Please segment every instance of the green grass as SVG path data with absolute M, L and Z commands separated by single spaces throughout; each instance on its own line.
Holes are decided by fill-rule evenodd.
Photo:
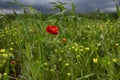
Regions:
M 94 14 L 95 16 L 91 15 L 93 14 L 87 15 L 82 15 L 76 14 L 72 15 L 64 14 L 58 14 L 44 15 L 39 13 L 35 13 L 35 14 L 11 15 L 1 15 L 0 18 L 0 80 L 11 80 L 9 79 L 16 80 L 120 80 L 120 45 L 119 47 L 120 41 L 120 23 L 119 19 L 118 19 L 113 16 L 106 14 Z M 53 25 L 58 26 L 58 27 L 60 31 L 57 35 L 53 35 L 46 32 L 46 27 L 49 25 Z M 64 38 L 66 38 L 66 42 L 61 41 Z M 15 63 L 11 63 L 11 60 L 15 60 Z

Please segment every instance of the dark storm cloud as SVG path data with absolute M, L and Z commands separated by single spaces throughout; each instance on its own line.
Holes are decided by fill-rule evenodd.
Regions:
M 0 1 L 0 9 L 15 9 L 20 10 L 21 9 L 20 6 L 16 5 L 17 4 L 12 4 L 7 1 L 8 2 L 2 1 Z
M 0 1 L 0 10 L 2 10 L 2 11 L 0 11 L 1 14 L 2 12 L 3 11 L 3 13 L 11 13 L 12 11 L 12 9 L 19 11 L 19 10 L 22 11 L 23 11 L 21 7 L 19 5 L 15 4 L 13 4 L 9 3 L 13 1 L 14 0 L 9 1 L 11 0 L 3 0 L 5 1 Z M 35 1 L 33 2 L 35 3 L 31 3 L 31 1 L 29 2 L 23 1 L 25 2 L 21 1 L 20 2 L 25 5 L 28 4 L 29 4 L 34 8 L 42 12 L 42 13 L 55 12 L 51 10 L 53 9 L 49 8 L 52 7 L 48 2 L 46 4 L 45 2 L 43 3 L 39 2 L 41 3 L 39 3 Z
M 96 10 L 97 9 L 99 9 L 103 11 L 115 11 L 115 5 L 113 1 L 114 0 L 73 0 L 76 7 L 76 12 L 81 13 L 92 12 Z M 44 13 L 52 12 L 54 10 L 50 9 L 54 6 L 49 3 L 51 2 L 62 1 L 67 2 L 70 0 L 18 0 L 22 3 L 25 4 L 29 4 L 31 5 L 38 10 L 39 10 Z M 0 2 L 0 9 L 4 9 L 5 11 L 5 9 L 10 10 L 10 9 L 21 10 L 20 6 L 13 4 L 7 3 L 13 1 L 14 0 L 3 0 L 1 1 Z M 70 8 L 71 6 L 71 4 L 66 5 L 67 8 Z
M 91 12 L 96 10 L 97 9 L 98 9 L 105 11 L 103 10 L 109 8 L 113 7 L 111 8 L 115 7 L 115 5 L 112 0 L 80 0 L 77 2 L 75 2 L 76 6 L 76 11 L 79 12 L 84 12 L 82 13 L 87 12 Z

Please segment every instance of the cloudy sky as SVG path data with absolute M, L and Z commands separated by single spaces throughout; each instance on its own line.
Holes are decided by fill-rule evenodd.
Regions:
M 114 0 L 73 0 L 74 3 L 76 7 L 76 12 L 81 13 L 93 12 L 98 9 L 100 9 L 102 11 L 106 11 L 106 12 L 110 11 L 111 12 L 116 11 L 115 5 L 113 1 Z M 63 2 L 67 2 L 71 3 L 70 2 L 69 0 L 17 0 L 24 4 L 29 4 L 35 8 L 39 10 L 43 13 L 46 13 L 54 11 L 50 9 L 53 8 L 53 5 L 49 3 L 51 2 L 55 2 L 59 1 Z M 14 1 L 12 0 L 0 0 L 0 13 L 12 13 L 13 8 L 17 13 L 22 13 L 23 11 L 20 7 L 14 4 L 12 4 L 8 3 Z M 72 6 L 69 4 L 68 4 L 64 7 L 69 8 Z

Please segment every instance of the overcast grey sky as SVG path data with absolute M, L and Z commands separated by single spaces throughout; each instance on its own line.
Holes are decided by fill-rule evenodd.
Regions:
M 97 9 L 100 9 L 102 11 L 112 11 L 112 12 L 116 10 L 115 5 L 113 1 L 114 0 L 73 0 L 74 3 L 76 7 L 76 12 L 80 13 L 93 12 Z M 29 4 L 33 6 L 35 8 L 39 10 L 44 13 L 47 13 L 53 11 L 50 9 L 54 6 L 53 5 L 49 3 L 51 2 L 55 2 L 59 1 L 64 2 L 71 2 L 68 0 L 17 0 L 24 4 Z M 23 11 L 20 7 L 12 4 L 7 3 L 10 2 L 14 1 L 12 0 L 0 0 L 0 13 L 12 13 L 12 9 L 15 9 L 17 13 L 22 13 Z M 69 4 L 65 6 L 68 7 L 66 8 L 70 8 L 72 6 Z

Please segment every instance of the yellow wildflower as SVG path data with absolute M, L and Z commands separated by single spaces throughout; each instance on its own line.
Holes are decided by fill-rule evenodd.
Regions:
M 71 73 L 67 73 L 67 76 L 71 76 Z
M 11 44 L 14 44 L 12 41 Z
M 79 49 L 76 48 L 73 50 L 77 51 Z
M 76 58 L 79 58 L 80 56 L 81 55 L 76 55 Z
M 8 58 L 9 56 L 9 55 L 5 53 L 1 55 L 5 58 Z
M 75 42 L 74 45 L 77 46 L 79 45 Z
M 110 62 L 110 61 L 108 61 L 107 63 L 109 66 Z
M 8 74 L 6 73 L 2 74 L 5 76 Z
M 80 49 L 80 52 L 84 51 L 84 49 Z
M 10 48 L 10 51 L 14 50 L 12 49 L 14 48 Z
M 76 47 L 72 46 L 72 50 L 73 49 Z
M 44 63 L 45 66 L 49 65 L 47 64 L 49 63 Z
M 88 51 L 89 51 L 90 48 L 89 47 L 85 47 L 85 50 Z
M 62 58 L 59 58 L 59 61 L 62 61 Z
M 114 57 L 113 62 L 115 62 L 116 64 L 117 61 L 116 57 L 115 59 Z
M 98 62 L 98 58 L 93 58 L 93 63 L 97 63 Z
M 5 52 L 5 49 L 1 49 L 0 52 L 3 52 L 1 53 Z
M 67 63 L 65 63 L 65 66 L 69 66 L 69 64 Z
M 55 70 L 54 69 L 50 69 L 50 72 L 54 72 Z
M 87 27 L 88 28 L 90 28 L 89 24 Z
M 116 42 L 116 46 L 119 46 L 118 42 L 117 44 Z
M 101 43 L 96 44 L 99 46 L 101 46 Z
M 84 48 L 84 46 L 80 46 L 80 48 Z

